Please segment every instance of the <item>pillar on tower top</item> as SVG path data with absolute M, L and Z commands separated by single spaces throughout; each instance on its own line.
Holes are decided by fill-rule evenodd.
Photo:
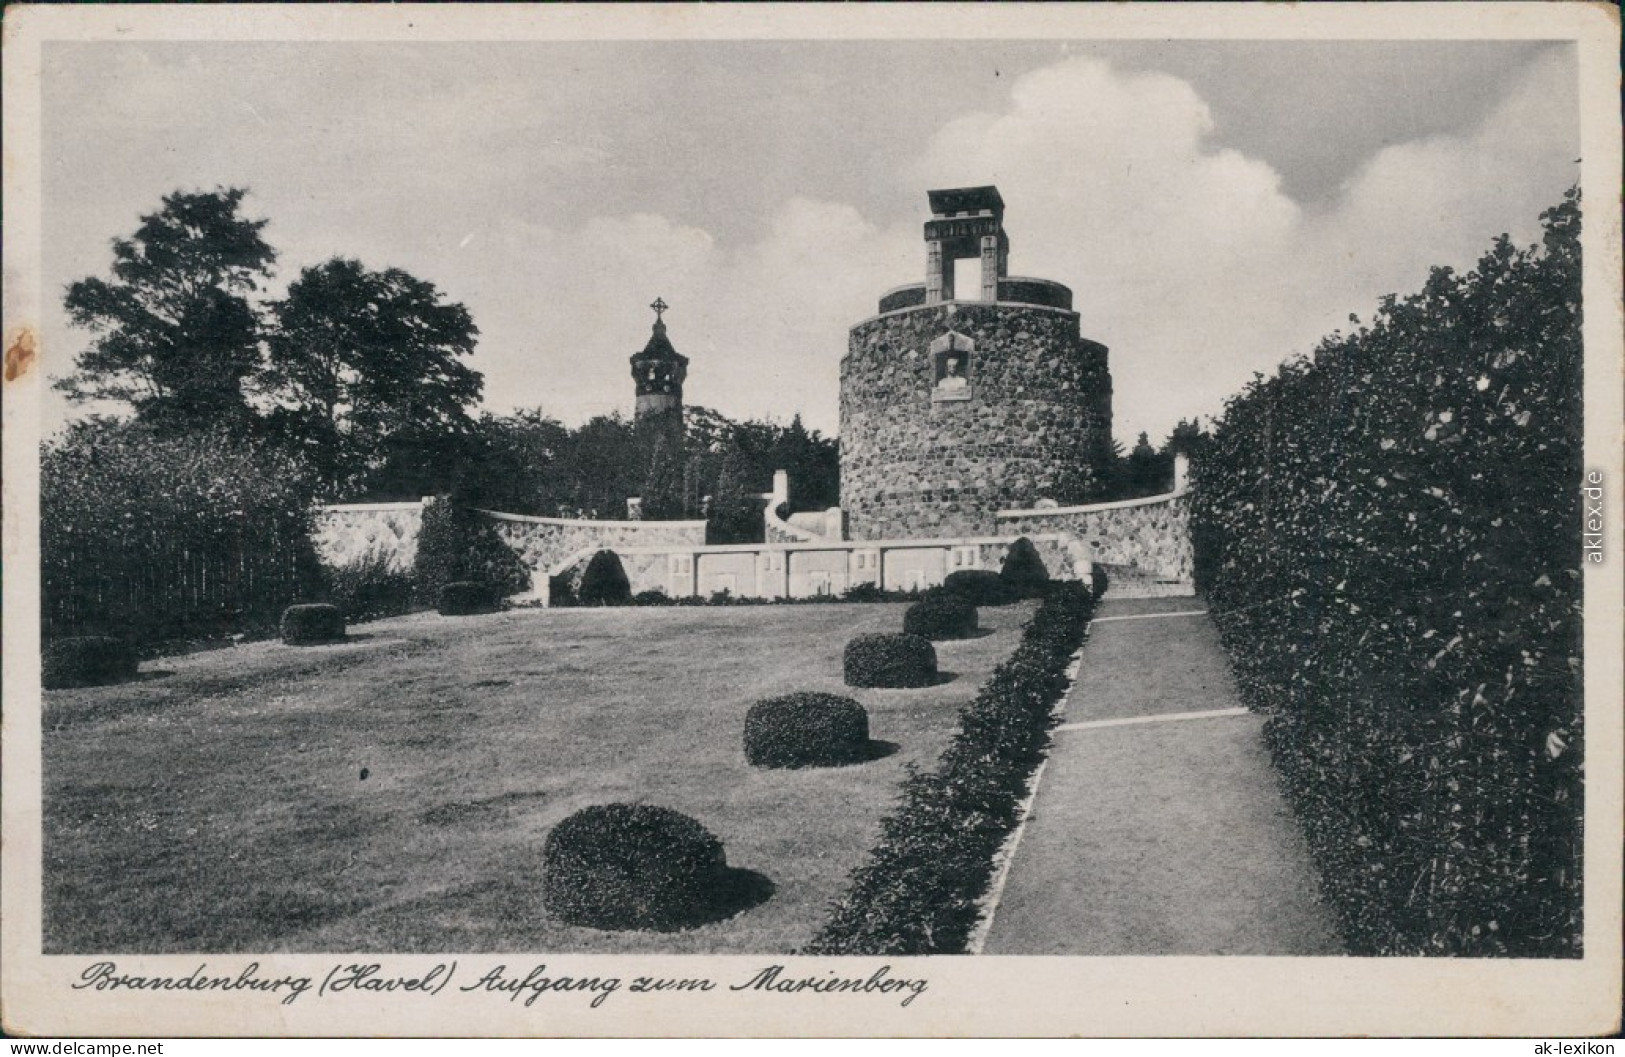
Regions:
M 976 293 L 976 299 L 990 302 L 998 300 L 998 280 L 1008 275 L 1009 239 L 1003 228 L 1004 203 L 996 187 L 988 186 L 927 191 L 932 217 L 925 224 L 924 235 L 927 246 L 926 305 L 955 300 L 956 296 L 953 261 L 964 259 L 980 259 L 980 280 Z

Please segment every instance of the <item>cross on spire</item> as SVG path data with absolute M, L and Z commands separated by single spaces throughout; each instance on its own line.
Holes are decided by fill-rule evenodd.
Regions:
M 670 307 L 661 298 L 657 297 L 655 301 L 651 303 L 650 307 L 657 313 L 657 323 L 662 322 L 662 313 Z

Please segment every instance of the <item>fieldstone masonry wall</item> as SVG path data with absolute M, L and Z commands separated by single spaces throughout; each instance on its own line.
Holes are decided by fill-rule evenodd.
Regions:
M 704 546 L 706 524 L 702 521 L 654 521 L 622 522 L 535 517 L 480 511 L 493 525 L 501 539 L 531 568 L 533 584 L 545 584 L 549 570 L 577 553 L 604 548 L 615 549 L 664 545 Z M 315 511 L 313 536 L 319 558 L 330 567 L 341 567 L 381 554 L 393 570 L 409 572 L 415 561 L 424 502 L 326 506 Z
M 1132 580 L 1138 593 L 1157 593 L 1149 589 L 1159 583 L 1172 589 L 1163 593 L 1186 594 L 1191 592 L 1193 553 L 1189 530 L 1189 498 L 1184 491 L 1144 499 L 1077 507 L 1036 510 L 1000 510 L 996 516 L 1000 535 L 1063 533 L 1074 538 L 1081 557 L 1105 566 L 1114 577 L 1113 594 L 1126 595 Z
M 392 571 L 409 571 L 415 563 L 418 536 L 421 528 L 423 504 L 419 502 L 343 505 L 319 507 L 313 516 L 313 542 L 320 558 L 328 567 L 339 568 L 381 555 Z
M 1029 507 L 1041 498 L 1065 497 L 1067 475 L 1110 449 L 1111 389 L 1106 347 L 1080 337 L 1078 314 L 1057 308 L 999 303 L 954 302 L 901 310 L 873 318 L 853 327 L 841 369 L 841 481 L 850 538 L 862 540 L 1005 534 L 992 515 L 999 508 Z M 951 332 L 972 342 L 967 386 L 951 401 L 938 392 L 932 342 Z
M 533 585 L 545 584 L 550 571 L 567 559 L 584 551 L 677 544 L 696 546 L 705 545 L 705 521 L 651 521 L 623 522 L 544 518 L 480 511 L 490 520 L 498 535 L 533 572 Z

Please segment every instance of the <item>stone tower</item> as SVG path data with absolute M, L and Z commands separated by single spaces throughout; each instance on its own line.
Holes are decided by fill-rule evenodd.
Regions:
M 995 187 L 928 191 L 932 217 L 925 223 L 926 282 L 897 288 L 880 297 L 877 315 L 854 326 L 841 364 L 840 457 L 842 503 L 852 540 L 994 535 L 996 510 L 1030 507 L 1041 498 L 1074 503 L 1087 471 L 1101 472 L 1111 448 L 1111 383 L 1105 346 L 1082 337 L 1070 289 L 1054 281 L 1008 276 L 1009 241 L 1003 226 L 1004 202 Z M 979 261 L 979 283 L 955 283 L 954 261 Z
M 636 391 L 635 420 L 641 431 L 649 434 L 664 433 L 670 442 L 680 444 L 683 433 L 683 418 L 682 389 L 689 361 L 676 351 L 668 338 L 662 314 L 668 307 L 661 298 L 651 304 L 657 315 L 651 335 L 643 349 L 631 357 L 630 362 Z

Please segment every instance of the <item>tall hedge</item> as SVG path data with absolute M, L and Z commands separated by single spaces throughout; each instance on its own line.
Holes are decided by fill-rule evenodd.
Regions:
M 1468 275 L 1437 268 L 1419 294 L 1386 300 L 1370 325 L 1325 339 L 1312 359 L 1293 363 L 1231 400 L 1195 473 L 1192 515 L 1199 578 L 1249 703 L 1269 714 L 1266 735 L 1352 951 L 1359 954 L 1578 956 L 1581 936 L 1581 387 L 1579 199 L 1575 192 L 1544 215 L 1544 245 L 1518 250 L 1503 237 Z
M 273 627 L 285 605 L 319 588 L 320 572 L 310 537 L 308 496 L 297 463 L 228 435 L 160 436 L 144 427 L 93 419 L 45 445 L 41 456 L 40 517 L 42 632 L 47 638 L 104 634 L 143 644 L 184 637 L 222 635 L 254 626 Z

